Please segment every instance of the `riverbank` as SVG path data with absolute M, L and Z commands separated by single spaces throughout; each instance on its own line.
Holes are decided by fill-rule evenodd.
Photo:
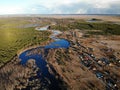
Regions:
M 43 41 L 43 43 L 48 40 L 49 42 L 49 37 L 48 37 L 50 34 L 50 32 L 39 32 L 35 30 L 34 26 L 27 27 L 23 27 L 29 24 L 33 25 L 34 24 L 36 23 L 31 21 L 33 20 L 29 18 L 3 18 L 1 19 L 0 20 L 0 37 L 1 35 L 0 42 L 1 40 L 0 47 L 0 65 L 2 65 L 10 60 L 16 55 L 17 51 L 23 48 L 27 48 L 29 46 L 38 45 L 42 43 Z M 44 24 L 45 23 L 41 24 L 39 23 L 41 22 L 39 22 L 35 24 L 40 24 L 40 26 Z
M 53 67 L 48 65 L 47 62 L 46 63 L 44 59 L 43 61 L 41 55 L 45 56 L 44 55 L 45 53 L 44 51 L 44 47 L 45 49 L 48 43 L 49 42 L 50 44 L 50 41 L 46 42 L 44 44 L 45 46 L 39 46 L 37 48 L 37 44 L 36 46 L 31 46 L 26 48 L 26 49 L 18 51 L 18 56 L 14 57 L 15 59 L 10 61 L 10 62 L 5 65 L 4 66 L 4 67 L 0 69 L 0 73 L 1 77 L 11 72 L 12 74 L 6 77 L 10 78 L 12 78 L 7 81 L 11 80 L 13 82 L 11 86 L 11 84 L 6 82 L 6 80 L 1 80 L 1 82 L 6 86 L 4 87 L 3 88 L 1 84 L 1 88 L 3 89 L 7 89 L 9 88 L 10 90 L 17 89 L 29 89 L 29 87 L 34 88 L 47 88 L 47 86 L 46 86 L 48 81 L 47 82 L 45 78 L 49 79 L 50 80 L 49 83 L 51 81 L 52 81 L 51 84 L 48 83 L 49 87 L 53 88 L 55 87 L 51 87 L 51 85 L 56 87 L 54 88 L 58 89 L 59 88 L 64 88 L 64 86 L 64 84 L 66 88 L 67 85 L 62 80 L 57 73 L 58 72 L 55 72 Z M 24 56 L 28 56 L 28 57 L 33 55 L 38 54 L 39 56 L 35 56 L 36 59 L 31 58 L 33 59 L 31 60 L 32 59 L 28 59 L 26 63 L 21 63 L 24 62 L 25 58 L 25 57 L 23 58 L 23 62 L 19 55 L 22 55 L 20 54 L 25 52 L 27 51 L 31 51 L 25 54 L 27 55 Z M 48 32 L 53 32 L 52 35 L 49 36 L 52 38 L 56 38 L 54 37 L 60 33 L 61 32 L 55 31 L 50 31 Z M 44 74 L 41 78 L 37 76 L 40 76 L 37 74 L 38 72 Z M 40 72 L 40 70 L 44 71 L 48 74 L 50 75 L 48 75 L 47 76 L 50 76 L 47 78 L 48 77 L 44 77 L 47 75 L 44 72 Z M 25 68 L 25 70 L 28 70 L 26 71 L 20 72 L 18 71 L 22 69 Z M 34 87 L 35 86 L 31 86 L 35 84 L 36 83 L 37 83 L 39 84 Z M 54 75 L 53 75 L 48 72 L 52 71 L 52 73 L 54 73 Z M 36 61 L 37 57 L 40 57 L 38 61 L 37 60 Z M 17 82 L 16 78 L 18 78 L 19 76 L 19 80 Z M 58 85 L 62 86 L 63 84 L 63 87 L 56 86 L 57 85 Z M 15 73 L 17 73 L 17 76 L 14 76 Z M 40 68 L 38 64 L 38 63 L 40 63 Z M 13 67 L 16 68 L 14 71 L 13 68 Z M 42 82 L 38 82 L 41 80 L 43 80 Z M 24 85 L 21 85 L 21 83 L 24 83 Z M 47 70 L 47 68 L 50 70 L 50 71 Z M 33 80 L 29 79 L 32 78 L 33 78 Z M 56 79 L 56 75 L 58 76 Z M 34 78 L 32 77 L 36 77 L 36 79 Z M 29 83 L 34 82 L 31 84 Z M 24 67 L 22 67 L 23 65 Z M 15 70 L 17 69 L 17 71 Z M 53 82 L 53 80 L 53 78 L 54 80 Z M 46 85 L 45 83 L 46 81 Z M 15 63 L 12 63 L 13 62 Z M 51 69 L 52 67 L 52 70 Z M 29 70 L 30 69 L 32 70 Z M 27 75 L 29 76 L 26 76 Z M 52 80 L 51 80 L 50 79 L 52 79 Z M 15 83 L 16 82 L 18 83 Z
M 86 26 L 92 27 L 94 23 L 90 24 L 91 22 L 89 24 L 85 24 L 85 27 L 79 26 L 83 28 L 84 29 L 77 29 L 77 27 L 76 27 L 72 29 L 68 28 L 63 30 L 61 29 L 62 33 L 57 32 L 53 30 L 50 32 L 53 32 L 52 36 L 46 36 L 54 39 L 47 42 L 41 43 L 35 46 L 31 45 L 30 46 L 25 48 L 18 51 L 18 56 L 15 56 L 12 61 L 9 62 L 0 69 L 0 79 L 1 83 L 0 85 L 0 89 L 4 90 L 23 89 L 31 89 L 31 88 L 36 90 L 43 89 L 48 89 L 54 86 L 55 87 L 63 89 L 74 90 L 80 90 L 78 89 L 84 90 L 93 89 L 98 90 L 115 89 L 120 88 L 119 79 L 120 81 L 120 68 L 119 70 L 120 64 L 120 51 L 119 47 L 120 43 L 120 36 L 118 35 L 103 35 L 91 34 L 85 33 L 89 30 L 85 30 Z M 65 26 L 66 24 L 73 23 L 77 20 L 75 19 L 67 19 L 63 20 L 59 19 L 53 19 L 52 23 L 56 22 L 53 26 L 57 24 L 59 28 L 59 24 Z M 46 32 L 46 33 L 51 30 L 45 31 L 41 32 L 37 31 L 36 33 L 40 33 Z M 34 39 L 35 39 L 39 40 L 40 39 L 34 36 L 33 40 Z M 39 37 L 43 37 L 41 33 L 40 35 Z M 38 18 L 37 18 L 38 21 L 42 19 Z M 78 23 L 78 26 L 82 24 Z M 41 46 L 43 47 L 44 45 L 44 48 L 40 48 Z M 51 22 L 51 18 L 50 20 L 46 19 Z M 56 33 L 58 33 L 57 35 L 56 37 Z M 97 31 L 98 33 L 100 30 Z M 81 19 L 80 22 L 82 22 Z M 54 42 L 52 41 L 55 40 Z
M 32 82 L 34 81 L 28 81 L 30 80 L 28 79 L 36 76 L 38 71 L 39 71 L 39 68 L 36 66 L 35 61 L 34 59 L 30 59 L 26 64 L 25 66 L 21 65 L 21 60 L 19 59 L 19 55 L 23 52 L 27 50 L 33 49 L 37 47 L 41 47 L 48 44 L 49 43 L 53 41 L 49 41 L 47 42 L 41 44 L 43 45 L 37 45 L 28 47 L 25 49 L 19 51 L 16 56 L 12 57 L 14 58 L 12 59 L 4 64 L 4 65 L 0 67 L 0 78 L 1 76 L 0 81 L 1 81 L 0 88 L 0 89 L 5 90 L 5 89 L 8 90 L 18 89 L 22 88 L 20 89 L 26 88 L 30 86 L 34 85 L 34 84 L 36 85 L 35 88 L 40 88 L 40 84 L 43 84 L 39 82 L 40 81 L 36 79 L 36 81 Z M 37 86 L 35 83 L 39 83 L 38 84 Z M 41 50 L 40 53 L 43 53 Z M 4 78 L 8 78 L 7 80 Z M 33 50 L 32 52 L 34 52 Z M 24 86 L 23 84 L 24 82 Z M 10 73 L 12 74 L 9 74 Z
M 67 49 L 55 49 L 49 50 L 46 60 L 53 66 L 58 73 L 69 86 L 71 89 L 72 90 L 76 90 L 80 88 L 82 89 L 80 90 L 87 89 L 94 89 L 105 90 L 109 88 L 120 88 L 119 81 L 120 77 L 119 61 L 120 54 L 115 54 L 118 53 L 119 53 L 120 50 L 116 49 L 117 48 L 113 46 L 116 45 L 117 45 L 118 48 L 120 43 L 119 42 L 120 39 L 119 36 L 108 36 L 96 35 L 88 37 L 85 36 L 85 33 L 83 33 L 79 30 L 71 30 L 69 31 L 62 32 L 64 33 L 58 37 L 60 38 L 64 38 L 70 41 L 71 46 Z M 107 41 L 117 42 L 112 44 L 108 42 L 107 44 Z M 109 83 L 113 86 L 110 86 L 108 81 L 112 81 L 115 83 Z M 102 41 L 106 40 L 106 42 L 105 43 Z M 119 44 L 116 44 L 117 43 L 119 43 Z
M 39 47 L 43 47 L 52 42 L 53 40 L 51 38 L 50 40 L 44 43 L 42 43 L 39 45 L 28 46 L 27 48 L 24 48 L 20 50 L 18 50 L 17 54 L 19 58 L 19 56 L 20 54 L 25 51 L 28 50 Z
M 59 90 L 60 88 L 62 89 L 66 89 L 67 87 L 67 85 L 59 75 L 54 69 L 54 67 L 48 63 L 45 59 L 46 55 L 48 54 L 48 50 L 52 49 L 63 48 L 69 48 L 70 44 L 67 40 L 58 38 L 56 37 L 62 33 L 63 32 L 61 32 L 57 30 L 48 30 L 48 27 L 43 27 L 41 28 L 35 29 L 39 31 L 40 30 L 45 31 L 47 30 L 52 32 L 52 34 L 50 36 L 51 39 L 53 39 L 53 42 L 52 42 L 47 45 L 43 47 L 39 47 L 33 48 L 29 50 L 27 50 L 21 53 L 19 56 L 22 65 L 26 65 L 26 64 L 30 59 L 34 59 L 37 67 L 40 69 L 37 73 L 37 74 L 36 78 L 31 79 L 33 80 L 38 79 L 38 81 L 43 80 L 40 82 L 41 86 L 39 89 L 44 89 L 42 88 L 46 89 L 46 88 L 54 90 L 55 89 Z M 31 90 L 32 89 L 35 87 L 31 86 Z M 27 86 L 26 89 L 28 89 Z

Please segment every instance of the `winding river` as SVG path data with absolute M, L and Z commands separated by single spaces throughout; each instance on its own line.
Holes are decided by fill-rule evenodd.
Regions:
M 61 79 L 56 79 L 54 75 L 49 72 L 47 65 L 47 60 L 46 62 L 45 57 L 44 59 L 42 54 L 35 53 L 37 54 L 26 55 L 33 50 L 38 49 L 44 49 L 45 53 L 47 53 L 47 50 L 51 49 L 60 48 L 68 48 L 70 45 L 69 41 L 68 41 L 64 39 L 62 39 L 56 38 L 56 36 L 62 33 L 63 32 L 61 32 L 57 30 L 50 30 L 52 31 L 52 35 L 49 37 L 51 38 L 55 41 L 43 47 L 38 47 L 27 50 L 23 52 L 19 55 L 20 60 L 21 58 L 21 63 L 22 65 L 26 65 L 27 61 L 31 59 L 34 59 L 36 64 L 39 69 L 40 67 L 40 69 L 37 73 L 37 78 L 39 78 L 41 83 L 41 88 L 39 89 L 47 88 L 45 89 L 54 90 L 60 90 L 61 86 L 59 86 L 62 81 Z M 34 28 L 39 31 L 43 31 L 48 30 L 48 26 L 44 26 L 46 27 L 38 28 Z M 53 71 L 55 71 L 53 67 L 51 67 L 49 68 Z M 30 80 L 34 79 L 35 78 L 30 78 Z M 28 87 L 29 90 L 31 87 Z

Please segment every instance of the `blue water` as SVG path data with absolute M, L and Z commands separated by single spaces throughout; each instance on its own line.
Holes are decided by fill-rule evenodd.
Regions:
M 21 58 L 21 63 L 22 65 L 26 65 L 26 62 L 31 59 L 34 59 L 36 64 L 39 69 L 40 67 L 40 69 L 37 73 L 37 79 L 38 77 L 41 81 L 42 82 L 41 87 L 40 89 L 45 88 L 47 88 L 51 90 L 60 90 L 61 86 L 59 86 L 59 84 L 61 81 L 55 78 L 55 76 L 50 73 L 48 69 L 48 67 L 46 67 L 47 63 L 45 59 L 44 59 L 42 54 L 34 54 L 26 55 L 29 53 L 34 50 L 43 49 L 44 49 L 44 50 L 46 54 L 49 49 L 64 48 L 69 48 L 70 44 L 69 41 L 68 41 L 64 39 L 55 38 L 56 35 L 59 35 L 55 32 L 57 31 L 53 31 L 52 37 L 51 35 L 50 37 L 55 41 L 43 47 L 39 47 L 35 48 L 25 51 L 19 55 L 20 60 Z M 41 30 L 47 30 L 47 27 L 43 27 L 42 29 L 38 29 Z M 54 68 L 52 67 L 49 68 L 54 71 Z M 30 80 L 34 79 L 35 78 L 30 78 Z M 49 79 L 50 83 L 49 83 L 47 79 Z
M 40 79 L 41 85 L 41 86 L 40 90 L 42 90 L 44 88 L 48 88 L 52 90 L 59 90 L 60 89 L 59 85 L 59 81 L 55 78 L 55 76 L 50 73 L 47 66 L 46 67 L 47 63 L 41 54 L 32 54 L 28 56 L 27 57 L 27 53 L 31 52 L 31 51 L 39 48 L 33 48 L 35 49 L 28 50 L 22 53 L 19 57 L 21 59 L 21 63 L 22 65 L 26 65 L 26 62 L 30 59 L 34 59 L 38 68 L 40 68 L 40 69 L 37 73 L 37 77 L 36 78 Z M 33 78 L 35 77 L 33 77 L 29 78 L 30 81 L 35 79 Z M 50 81 L 47 80 L 48 78 L 49 80 Z M 26 88 L 29 89 L 31 88 Z
M 70 44 L 67 40 L 63 39 L 59 39 L 57 40 L 56 38 L 56 40 L 48 45 L 45 46 L 45 49 L 58 48 L 67 48 L 71 45 Z
M 49 50 L 48 49 L 64 48 L 69 48 L 70 44 L 67 40 L 63 39 L 55 39 L 55 41 L 51 43 L 50 44 L 43 47 L 39 47 L 35 48 L 22 52 L 19 56 L 19 57 L 21 60 L 21 64 L 24 65 L 25 65 L 28 60 L 31 59 L 35 59 L 37 63 L 35 64 L 37 64 L 42 61 L 42 59 L 43 59 L 41 54 L 34 54 L 28 55 L 26 54 L 36 49 L 41 49 L 39 48 L 43 49 L 41 48 Z M 41 60 L 40 62 L 39 59 L 41 59 Z M 45 60 L 44 59 L 44 61 L 45 61 Z M 38 63 L 38 61 L 39 61 L 39 62 Z M 43 63 L 44 62 L 42 62 L 42 63 Z M 41 67 L 41 66 L 40 65 L 40 67 Z

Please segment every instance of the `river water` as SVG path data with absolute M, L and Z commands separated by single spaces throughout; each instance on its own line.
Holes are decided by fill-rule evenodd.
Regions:
M 56 38 L 56 35 L 61 34 L 61 32 L 57 30 L 50 30 L 52 31 L 52 35 L 49 37 L 51 38 L 55 41 L 43 47 L 38 47 L 31 49 L 25 51 L 20 54 L 19 57 L 21 61 L 22 66 L 23 65 L 26 65 L 27 61 L 31 59 L 34 59 L 38 68 L 40 68 L 40 69 L 37 73 L 37 77 L 39 78 L 41 83 L 41 87 L 40 89 L 42 90 L 43 88 L 51 90 L 60 90 L 62 86 L 60 86 L 60 83 L 62 83 L 62 80 L 58 79 L 56 79 L 54 75 L 50 73 L 48 69 L 46 60 L 44 59 L 42 54 L 36 54 L 26 55 L 33 50 L 38 49 L 44 49 L 44 51 L 50 50 L 48 49 L 63 48 L 69 48 L 70 44 L 69 41 L 68 41 L 64 39 L 62 39 Z M 47 26 L 40 28 L 36 28 L 36 30 L 43 31 L 48 30 L 48 26 Z M 52 67 L 49 68 L 54 71 L 54 68 Z M 30 78 L 30 80 L 34 79 L 35 78 Z M 27 89 L 31 89 L 29 88 L 31 87 L 27 88 Z M 46 53 L 48 52 L 44 52 Z

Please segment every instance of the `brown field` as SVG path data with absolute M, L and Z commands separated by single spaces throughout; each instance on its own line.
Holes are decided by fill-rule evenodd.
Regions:
M 108 90 L 108 86 L 110 86 L 109 90 L 119 90 L 120 88 L 120 39 L 120 35 L 90 35 L 86 34 L 87 30 L 71 29 L 73 30 L 68 30 L 62 31 L 62 34 L 58 35 L 57 38 L 62 38 L 67 39 L 70 43 L 70 47 L 66 49 L 62 48 L 56 49 L 49 49 L 47 55 L 44 51 L 44 48 L 40 50 L 34 50 L 30 53 L 27 55 L 36 54 L 36 53 L 41 54 L 42 53 L 47 63 L 46 67 L 48 67 L 49 72 L 54 75 L 56 79 L 59 79 L 59 76 L 64 82 L 67 88 L 64 90 Z M 2 67 L 0 69 L 0 90 L 28 90 L 25 88 L 30 87 L 34 90 L 40 90 L 35 88 L 40 88 L 42 84 L 38 78 L 37 75 L 37 71 L 41 70 L 36 65 L 34 60 L 32 58 L 31 60 L 27 62 L 26 66 L 22 66 L 18 57 L 20 53 L 28 49 L 38 47 L 38 45 L 34 45 L 29 47 L 25 49 L 18 50 L 18 55 L 15 56 L 12 60 Z M 45 19 L 45 22 L 51 22 L 51 27 L 53 23 L 57 22 L 62 23 L 58 20 L 64 20 L 66 21 L 61 24 L 70 23 L 70 20 L 83 20 L 85 21 L 93 18 L 100 19 L 103 21 L 107 22 L 120 23 L 120 16 L 107 16 L 87 15 L 47 15 L 35 15 L 29 17 L 33 19 L 31 20 L 35 20 L 39 21 L 41 19 L 39 18 Z M 47 44 L 53 41 L 53 40 L 49 39 L 51 40 L 40 44 L 42 46 Z M 32 81 L 29 81 L 29 77 L 33 77 L 37 78 Z M 114 82 L 109 84 L 106 80 L 110 80 Z M 100 32 L 100 30 L 92 30 L 95 31 Z M 51 67 L 53 67 L 54 71 L 50 68 Z M 23 16 L 17 16 L 20 17 L 25 17 Z M 12 17 L 14 16 L 9 16 Z

